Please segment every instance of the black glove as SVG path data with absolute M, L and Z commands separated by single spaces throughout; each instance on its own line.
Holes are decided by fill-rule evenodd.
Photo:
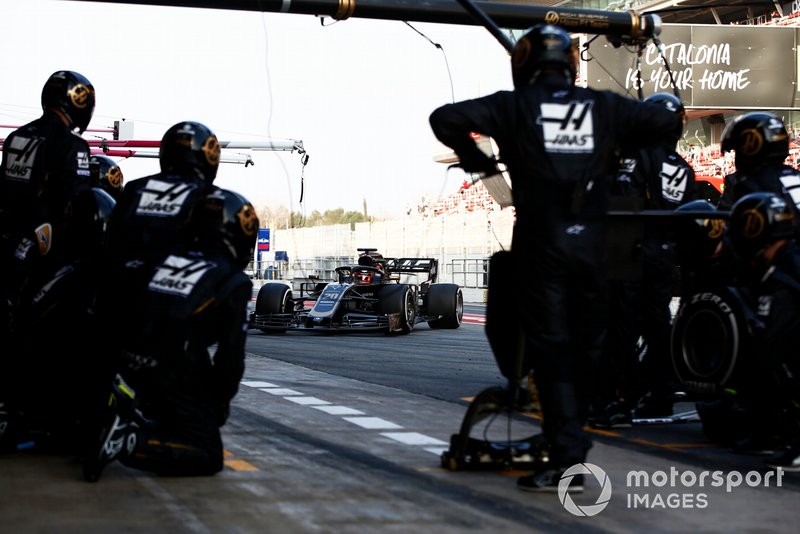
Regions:
M 491 176 L 498 173 L 497 162 L 496 160 L 482 154 L 481 156 L 473 156 L 466 158 L 461 158 L 457 166 L 461 167 L 465 172 L 472 173 L 479 173 L 485 176 Z

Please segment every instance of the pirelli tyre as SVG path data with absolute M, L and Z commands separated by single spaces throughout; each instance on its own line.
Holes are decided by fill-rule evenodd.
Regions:
M 416 322 L 417 318 L 416 292 L 412 286 L 405 284 L 390 284 L 382 287 L 378 295 L 378 314 L 389 316 L 389 333 L 409 334 L 412 331 Z
M 284 283 L 267 283 L 260 288 L 256 300 L 255 314 L 259 316 L 275 314 L 291 314 L 293 310 L 292 289 Z M 286 328 L 259 328 L 263 333 L 282 333 L 286 332 Z
M 446 283 L 434 284 L 429 287 L 426 298 L 427 303 L 426 310 L 428 316 L 436 318 L 427 321 L 430 328 L 435 329 L 452 329 L 459 328 L 463 320 L 463 293 L 460 287 L 456 284 Z
M 747 318 L 750 312 L 735 288 L 725 287 L 694 294 L 684 299 L 674 319 L 671 338 L 671 351 L 673 366 L 678 379 L 688 392 L 701 396 L 706 395 L 713 396 L 730 387 L 736 387 L 737 378 L 742 375 L 750 348 L 751 338 Z

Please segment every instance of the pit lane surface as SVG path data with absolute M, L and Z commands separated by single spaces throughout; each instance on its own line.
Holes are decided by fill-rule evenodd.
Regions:
M 0 457 L 0 532 L 317 532 L 449 532 L 668 531 L 725 532 L 747 530 L 795 533 L 800 474 L 785 473 L 781 487 L 737 487 L 726 493 L 725 487 L 625 487 L 629 470 L 701 473 L 705 470 L 764 472 L 758 458 L 737 456 L 707 443 L 697 423 L 642 427 L 599 434 L 587 460 L 605 470 L 613 487 L 610 503 L 594 517 L 575 517 L 560 504 L 557 494 L 529 495 L 515 488 L 516 470 L 450 471 L 440 468 L 439 453 L 447 448 L 450 435 L 458 431 L 470 398 L 487 387 L 503 384 L 480 324 L 465 324 L 458 330 L 431 330 L 422 324 L 406 337 L 379 334 L 327 335 L 292 332 L 280 336 L 249 332 L 247 369 L 223 436 L 228 456 L 224 472 L 209 478 L 159 478 L 112 463 L 96 485 L 80 481 L 80 468 L 71 458 L 31 453 Z M 509 423 L 514 434 L 538 433 L 538 420 L 522 416 L 510 423 L 504 420 L 493 427 L 492 436 L 504 436 Z M 585 494 L 573 497 L 578 506 L 594 505 L 601 493 L 600 483 L 587 477 Z M 663 502 L 662 506 L 644 507 L 644 495 L 650 503 Z M 631 507 L 633 493 L 639 496 L 637 507 Z M 469 305 L 466 313 L 481 312 Z

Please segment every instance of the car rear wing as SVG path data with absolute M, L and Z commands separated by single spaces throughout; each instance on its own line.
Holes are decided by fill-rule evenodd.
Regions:
M 431 283 L 435 282 L 438 274 L 438 260 L 434 258 L 384 258 L 387 268 L 391 274 L 427 274 Z

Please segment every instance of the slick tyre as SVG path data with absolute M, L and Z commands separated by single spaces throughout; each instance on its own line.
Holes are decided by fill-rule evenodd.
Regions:
M 389 333 L 409 334 L 412 331 L 416 322 L 417 314 L 416 294 L 414 290 L 411 286 L 404 284 L 384 286 L 379 292 L 378 314 L 390 316 Z
M 293 309 L 292 292 L 288 286 L 282 283 L 267 283 L 261 287 L 257 295 L 255 311 L 256 315 L 283 314 L 287 314 L 292 313 Z M 287 329 L 262 328 L 261 331 L 265 333 L 284 333 Z
M 457 284 L 444 284 L 434 284 L 430 286 L 427 295 L 427 315 L 437 318 L 428 320 L 429 327 L 433 329 L 452 329 L 459 328 L 463 320 L 463 292 Z
M 683 301 L 674 319 L 671 338 L 671 356 L 676 375 L 688 392 L 700 395 L 714 395 L 735 382 L 737 373 L 743 366 L 742 361 L 748 349 L 750 336 L 747 327 L 746 315 L 747 309 L 734 289 L 726 288 L 703 292 L 698 292 Z

